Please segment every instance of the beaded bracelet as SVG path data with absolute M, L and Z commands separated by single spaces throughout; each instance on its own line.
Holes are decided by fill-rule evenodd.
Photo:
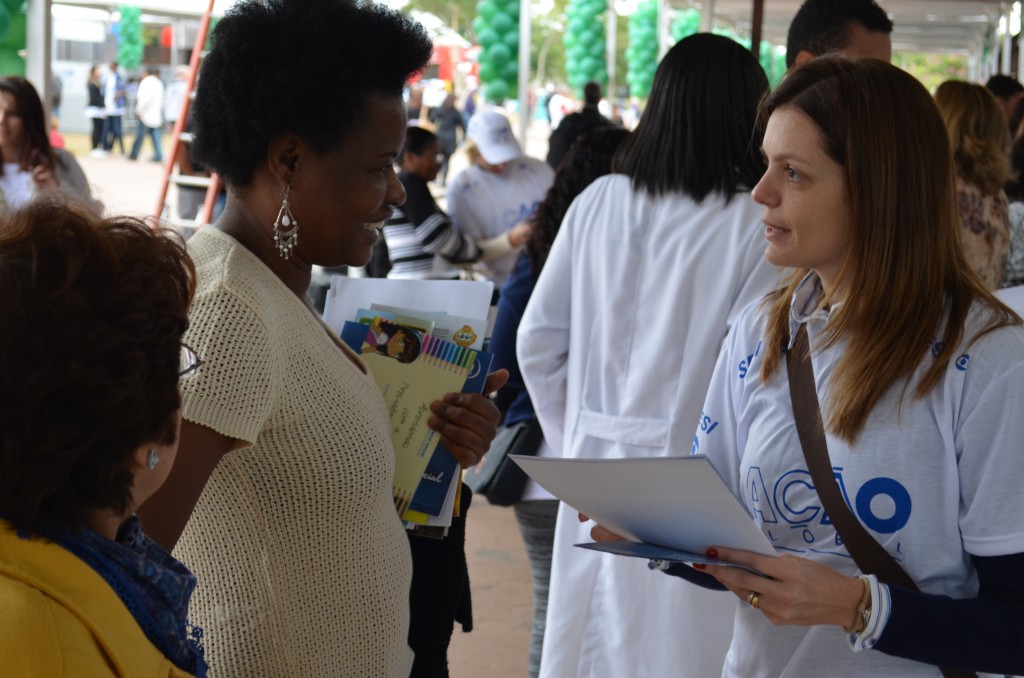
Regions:
M 871 602 L 871 589 L 869 577 L 861 575 L 859 578 L 863 583 L 864 590 L 860 599 L 854 620 L 850 627 L 843 627 L 845 632 L 849 634 L 861 633 L 866 629 L 871 618 L 872 611 Z

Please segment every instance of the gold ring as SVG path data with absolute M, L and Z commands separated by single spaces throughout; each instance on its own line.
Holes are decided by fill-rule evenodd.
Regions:
M 757 609 L 759 608 L 759 594 L 753 591 L 752 591 L 747 595 L 746 601 L 752 608 Z

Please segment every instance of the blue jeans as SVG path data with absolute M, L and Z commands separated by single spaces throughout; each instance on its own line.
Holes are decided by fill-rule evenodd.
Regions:
M 102 134 L 104 150 L 110 151 L 113 149 L 115 142 L 119 142 L 122 155 L 124 152 L 124 146 L 122 132 L 122 116 L 112 114 L 105 117 Z
M 137 126 L 137 134 L 129 157 L 133 160 L 137 159 L 140 152 L 144 138 L 148 135 L 151 139 L 154 150 L 153 160 L 158 161 L 162 161 L 161 131 L 161 127 L 149 127 L 138 121 Z

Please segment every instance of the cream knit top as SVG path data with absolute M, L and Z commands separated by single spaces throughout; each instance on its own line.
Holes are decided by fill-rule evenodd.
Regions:
M 385 403 L 371 376 L 357 367 L 317 317 L 263 263 L 231 237 L 210 227 L 193 236 L 188 249 L 197 267 L 198 285 L 185 340 L 203 360 L 202 368 L 182 383 L 185 418 L 247 443 L 224 456 L 213 473 L 174 552 L 199 579 L 189 617 L 202 628 L 211 677 L 408 676 L 413 658 L 407 642 L 412 564 L 407 541 L 390 496 L 394 462 Z

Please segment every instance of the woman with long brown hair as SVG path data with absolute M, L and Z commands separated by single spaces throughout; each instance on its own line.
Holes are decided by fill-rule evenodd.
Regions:
M 946 81 L 940 85 L 935 94 L 935 100 L 945 125 L 952 149 L 956 172 L 956 196 L 961 225 L 960 236 L 968 263 L 991 290 L 1002 286 L 1010 250 L 1010 226 L 1008 200 L 1003 188 L 1013 175 L 1009 156 L 1010 138 L 1005 115 L 994 95 L 981 85 L 960 81 Z
M 938 676 L 939 667 L 1014 675 L 1024 671 L 1024 547 L 1021 442 L 1024 438 L 1024 332 L 1020 318 L 993 297 L 970 268 L 960 247 L 952 155 L 935 102 L 913 77 L 885 62 L 825 57 L 793 70 L 764 104 L 766 173 L 752 193 L 763 211 L 768 260 L 794 270 L 786 285 L 742 311 L 722 350 L 703 409 L 709 425 L 698 429 L 694 446 L 706 454 L 775 547 L 778 558 L 714 545 L 707 555 L 758 570 L 767 577 L 725 565 L 694 565 L 711 577 L 697 583 L 723 585 L 737 596 L 735 634 L 723 676 Z M 817 392 L 827 451 L 823 461 L 854 521 L 904 569 L 918 589 L 880 581 L 835 527 L 842 512 L 825 509 L 824 482 L 813 481 L 795 422 L 811 407 L 796 413 L 786 362 L 810 351 L 811 391 Z M 677 563 L 666 569 L 697 582 L 703 575 Z

